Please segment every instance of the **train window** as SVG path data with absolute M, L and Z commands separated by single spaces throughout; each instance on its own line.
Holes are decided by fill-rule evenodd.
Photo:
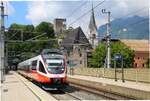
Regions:
M 39 71 L 45 73 L 46 73 L 46 72 L 43 65 L 41 61 L 39 61 Z
M 31 66 L 32 70 L 36 70 L 37 62 L 37 60 L 33 61 L 32 62 L 32 68 Z

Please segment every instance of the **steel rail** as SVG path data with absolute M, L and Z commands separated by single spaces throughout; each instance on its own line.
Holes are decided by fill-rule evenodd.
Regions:
M 86 91 L 94 94 L 99 95 L 103 97 L 107 98 L 111 100 L 128 100 L 130 99 L 133 100 L 131 99 L 135 100 L 135 98 L 124 96 L 120 94 L 116 93 L 109 92 L 102 90 L 100 90 L 86 86 L 85 86 L 78 84 L 73 83 L 69 83 L 69 85 L 75 87 L 79 89 L 83 89 L 81 90 Z

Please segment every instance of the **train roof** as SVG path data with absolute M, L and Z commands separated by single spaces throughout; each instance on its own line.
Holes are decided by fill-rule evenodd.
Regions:
M 44 50 L 40 53 L 43 55 L 50 54 L 56 54 L 63 55 L 63 52 L 59 49 L 42 49 Z
M 36 56 L 21 62 L 21 63 L 18 64 L 25 64 L 30 62 L 28 61 L 32 61 L 37 59 L 40 58 L 41 54 L 43 57 L 44 58 L 64 58 L 63 52 L 61 50 L 57 49 L 43 49 L 43 50 L 40 55 Z
M 34 57 L 33 57 L 24 61 L 23 61 L 18 64 L 24 64 L 29 63 L 27 64 L 31 63 L 28 61 L 32 61 L 37 59 L 41 56 L 39 55 Z
M 64 58 L 64 56 L 59 54 L 45 54 L 47 55 L 42 55 L 44 59 L 45 58 L 52 58 L 50 59 L 59 58 Z

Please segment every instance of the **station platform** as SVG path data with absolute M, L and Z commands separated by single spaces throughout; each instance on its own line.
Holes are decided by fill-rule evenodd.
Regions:
M 56 101 L 56 99 L 49 94 L 44 91 L 40 88 L 29 81 L 23 77 L 21 76 L 17 73 L 13 71 L 9 72 L 5 77 L 5 80 L 3 84 L 2 82 L 1 89 L 1 98 L 2 96 L 1 100 L 4 101 Z
M 108 92 L 115 93 L 122 95 L 123 95 L 136 99 L 149 99 L 150 101 L 150 84 L 146 83 L 140 83 L 129 81 L 122 82 L 122 80 L 115 81 L 114 79 L 102 78 L 94 77 L 90 76 L 76 75 L 68 75 L 68 82 L 77 84 L 89 87 L 96 89 L 103 90 Z

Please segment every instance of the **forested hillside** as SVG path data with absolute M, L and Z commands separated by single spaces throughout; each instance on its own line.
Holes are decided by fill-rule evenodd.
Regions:
M 57 40 L 54 40 L 57 38 L 54 35 L 53 24 L 46 22 L 41 22 L 40 24 L 34 27 L 33 25 L 25 25 L 17 24 L 15 23 L 10 26 L 8 31 L 5 33 L 6 45 L 8 53 L 8 60 L 9 64 L 13 64 L 14 63 L 19 62 L 32 57 L 40 53 L 41 50 L 45 48 L 57 48 L 58 46 Z
M 111 20 L 111 37 L 114 39 L 148 39 L 149 37 L 149 18 L 146 18 L 137 16 L 133 16 L 133 17 L 122 18 L 113 20 L 112 22 Z M 99 34 L 100 37 L 103 38 L 106 32 L 106 25 L 101 25 L 103 26 L 100 26 L 98 30 Z

